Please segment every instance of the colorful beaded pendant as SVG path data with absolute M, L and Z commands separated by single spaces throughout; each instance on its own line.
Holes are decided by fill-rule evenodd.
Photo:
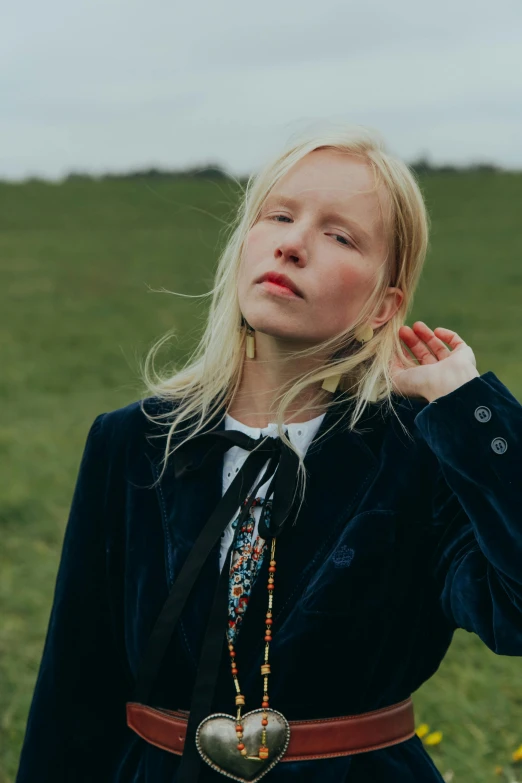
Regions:
M 276 565 L 276 538 L 271 539 L 271 547 L 267 591 L 268 603 L 265 621 L 264 639 L 265 643 L 264 660 L 261 666 L 261 675 L 263 679 L 263 694 L 261 708 L 242 715 L 245 699 L 241 692 L 238 676 L 238 666 L 234 642 L 248 597 L 242 594 L 241 580 L 245 578 L 249 589 L 262 560 L 266 546 L 264 540 L 258 536 L 254 545 L 250 544 L 254 517 L 239 524 L 243 525 L 238 538 L 240 551 L 231 567 L 231 597 L 229 603 L 230 618 L 227 633 L 228 647 L 235 690 L 236 717 L 222 713 L 214 713 L 200 722 L 196 734 L 196 745 L 201 756 L 213 769 L 230 778 L 245 783 L 256 783 L 279 761 L 288 747 L 290 736 L 290 726 L 282 713 L 270 708 L 268 682 L 270 673 L 269 652 L 272 639 L 273 611 Z M 251 503 L 252 508 L 263 503 L 262 498 L 257 498 Z

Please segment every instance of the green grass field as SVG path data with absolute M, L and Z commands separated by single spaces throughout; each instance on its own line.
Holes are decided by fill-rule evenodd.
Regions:
M 0 783 L 13 782 L 48 618 L 66 519 L 86 434 L 95 416 L 143 396 L 138 364 L 153 341 L 174 326 L 179 336 L 160 355 L 160 361 L 179 361 L 194 345 L 205 315 L 206 302 L 153 292 L 163 288 L 193 294 L 208 290 L 226 222 L 233 213 L 238 189 L 226 181 L 129 180 L 93 182 L 0 184 L 0 262 L 1 272 L 0 391 L 1 399 L 0 450 L 2 458 L 0 506 Z M 408 323 L 421 318 L 431 326 L 454 328 L 474 349 L 480 373 L 492 370 L 522 401 L 522 232 L 520 226 L 522 175 L 505 173 L 430 175 L 421 181 L 432 219 L 432 239 L 429 257 Z M 414 695 L 417 719 L 444 733 L 441 744 L 429 749 L 439 769 L 457 783 L 484 783 L 498 779 L 495 766 L 510 768 L 511 753 L 522 743 L 522 659 L 493 655 L 479 639 L 461 630 L 436 675 Z

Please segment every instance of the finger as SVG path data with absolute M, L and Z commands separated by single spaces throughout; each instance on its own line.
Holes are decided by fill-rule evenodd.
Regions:
M 401 345 L 402 356 L 406 359 L 410 361 L 414 361 L 415 357 L 412 354 L 402 342 Z
M 426 344 L 432 353 L 439 361 L 449 356 L 451 352 L 445 344 L 424 321 L 418 321 L 414 323 L 413 328 L 418 337 L 420 337 Z M 455 334 L 450 330 L 445 330 L 453 334 Z
M 415 333 L 411 327 L 405 326 L 398 330 L 401 338 L 412 352 L 416 359 L 422 364 L 432 364 L 437 362 L 438 360 L 431 352 L 425 342 Z
M 436 327 L 434 331 L 446 343 L 451 346 L 453 350 L 457 347 L 466 344 L 464 340 L 454 331 L 446 328 L 440 327 Z

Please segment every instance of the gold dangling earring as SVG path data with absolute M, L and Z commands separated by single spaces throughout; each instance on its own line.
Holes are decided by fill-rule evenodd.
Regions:
M 355 339 L 363 344 L 373 338 L 374 330 L 368 323 L 367 325 L 357 328 L 354 333 Z M 323 381 L 322 388 L 332 393 L 336 391 L 340 382 L 342 375 L 338 374 L 327 378 Z
M 255 359 L 255 342 L 254 329 L 247 324 L 246 347 L 246 355 L 248 358 Z
M 373 336 L 374 332 L 373 328 L 368 324 L 362 326 L 357 328 L 354 333 L 355 339 L 362 343 L 368 342 Z
M 242 315 L 242 326 L 246 326 L 246 355 L 248 358 L 255 359 L 255 330 L 251 327 Z
M 338 386 L 341 379 L 341 374 L 338 374 L 327 378 L 323 381 L 322 388 L 330 392 L 335 392 Z

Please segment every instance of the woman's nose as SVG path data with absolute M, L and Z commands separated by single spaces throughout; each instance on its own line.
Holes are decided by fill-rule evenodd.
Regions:
M 293 225 L 288 232 L 285 232 L 285 236 L 279 240 L 276 250 L 276 257 L 282 256 L 289 260 L 298 261 L 304 265 L 307 260 L 307 251 L 306 240 L 304 231 L 299 229 L 294 230 Z

